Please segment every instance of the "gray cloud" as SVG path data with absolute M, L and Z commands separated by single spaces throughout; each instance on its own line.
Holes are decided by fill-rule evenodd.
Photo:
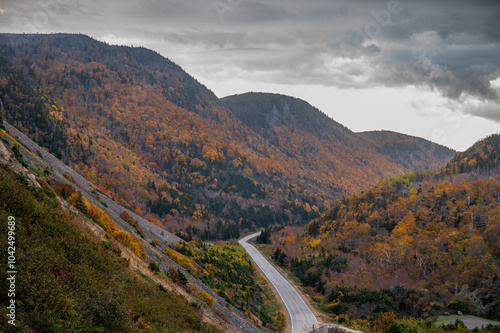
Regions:
M 496 122 L 500 122 L 500 106 L 498 103 L 488 102 L 487 103 L 483 103 L 479 105 L 472 105 L 468 103 L 464 104 L 462 110 L 463 113 L 466 114 L 477 116 L 492 120 Z
M 469 107 L 466 112 L 500 122 L 495 115 L 500 104 L 499 91 L 489 83 L 500 76 L 500 3 L 496 0 L 442 0 L 438 2 L 429 0 L 400 0 L 398 7 L 392 0 L 337 0 L 250 0 L 232 1 L 232 7 L 227 0 L 152 0 L 132 1 L 110 0 L 3 0 L 0 4 L 0 31 L 17 32 L 30 28 L 40 32 L 82 32 L 98 38 L 113 36 L 118 41 L 142 42 L 145 46 L 153 48 L 189 69 L 199 71 L 191 74 L 230 79 L 237 73 L 243 73 L 255 79 L 284 84 L 309 84 L 362 89 L 379 86 L 399 87 L 408 85 L 429 87 L 455 102 L 464 103 L 468 97 L 483 101 L 484 107 Z M 226 5 L 216 9 L 215 3 Z M 51 7 L 43 4 L 57 4 Z

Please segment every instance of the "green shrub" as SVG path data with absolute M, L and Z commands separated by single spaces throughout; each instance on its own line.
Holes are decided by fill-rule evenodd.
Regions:
M 28 164 L 25 162 L 22 154 L 19 150 L 19 146 L 16 144 L 12 147 L 12 151 L 14 156 L 18 161 L 21 165 L 27 168 L 28 168 Z
M 158 263 L 154 262 L 150 262 L 149 265 L 149 269 L 153 272 L 157 274 L 160 273 L 160 267 Z
M 466 313 L 470 311 L 469 306 L 465 303 L 461 301 L 456 301 L 452 302 L 448 305 L 448 309 L 449 308 L 456 311 L 460 311 Z
M 416 333 L 417 331 L 416 329 L 405 323 L 393 323 L 389 325 L 387 329 L 385 329 L 384 333 Z
M 460 331 L 464 329 L 466 329 L 464 322 L 458 319 L 456 319 L 455 323 L 450 324 L 446 325 L 442 325 L 442 327 L 441 328 L 446 331 Z

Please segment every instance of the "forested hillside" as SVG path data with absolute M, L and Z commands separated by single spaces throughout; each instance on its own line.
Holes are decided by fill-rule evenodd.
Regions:
M 284 126 L 255 126 L 237 118 L 238 113 L 175 64 L 152 51 L 142 48 L 111 46 L 82 35 L 53 34 L 49 35 L 17 35 L 1 34 L 0 39 L 0 98 L 3 102 L 5 119 L 37 141 L 119 202 L 152 221 L 167 228 L 188 230 L 190 234 L 206 239 L 228 239 L 238 237 L 240 230 L 318 217 L 335 200 L 346 194 L 366 188 L 387 177 L 422 167 L 442 165 L 453 154 L 429 154 L 426 166 L 418 161 L 412 164 L 395 159 L 368 140 L 360 139 L 304 102 L 298 101 L 287 105 L 296 124 L 304 124 L 307 128 L 293 126 L 285 122 Z M 272 104 L 281 112 L 286 107 L 280 100 L 272 101 L 262 106 L 265 113 Z M 277 132 L 274 140 L 269 134 Z M 309 130 L 318 124 L 317 130 Z
M 440 169 L 455 153 L 449 149 L 424 140 L 400 134 L 392 143 L 377 135 L 373 136 L 363 133 L 355 133 L 331 119 L 319 110 L 302 100 L 278 94 L 249 93 L 221 99 L 235 114 L 243 122 L 269 142 L 304 167 L 315 172 L 316 181 L 328 181 L 335 192 L 347 194 L 352 193 L 371 185 L 395 172 L 396 174 L 418 169 Z
M 410 170 L 428 170 L 426 169 L 438 170 L 444 166 L 446 161 L 452 158 L 455 154 L 447 148 L 433 143 L 424 139 L 419 138 L 390 131 L 372 131 L 368 132 L 356 133 L 359 136 L 372 141 L 377 147 L 377 151 L 390 156 L 399 163 Z
M 143 274 L 136 274 L 129 269 L 131 262 L 122 256 L 120 248 L 108 237 L 104 242 L 84 224 L 85 218 L 70 211 L 60 203 L 53 192 L 47 188 L 38 186 L 30 179 L 13 171 L 13 167 L 4 164 L 4 145 L 0 141 L 0 205 L 1 233 L 0 246 L 3 250 L 0 256 L 3 262 L 7 264 L 7 255 L 14 257 L 15 269 L 18 273 L 14 283 L 15 297 L 9 296 L 6 291 L 0 294 L 2 333 L 13 327 L 7 324 L 7 309 L 11 299 L 15 299 L 15 329 L 8 331 L 59 332 L 178 332 L 222 332 L 215 325 L 207 323 L 203 309 L 197 304 L 189 304 L 185 298 L 158 285 Z M 2 270 L 2 291 L 9 290 L 6 270 Z M 7 248 L 14 243 L 14 252 L 7 254 Z M 16 221 L 9 226 L 7 221 Z
M 9 250 L 1 254 L 4 260 L 15 258 L 14 268 L 20 274 L 22 281 L 16 284 L 16 324 L 21 330 L 46 331 L 79 331 L 84 329 L 102 332 L 185 332 L 226 330 L 233 332 L 235 328 L 254 333 L 260 333 L 263 326 L 280 332 L 284 327 L 284 318 L 280 307 L 263 278 L 254 269 L 250 260 L 240 247 L 225 243 L 220 252 L 200 242 L 180 243 L 181 239 L 158 227 L 117 204 L 87 181 L 6 122 L 0 131 L 0 215 L 6 221 L 2 225 L 9 237 L 3 237 L 0 245 Z M 5 292 L 0 299 L 4 311 L 10 301 Z M 7 224 L 13 217 L 17 226 Z M 195 261 L 188 259 L 190 253 Z
M 466 151 L 461 153 L 456 156 L 443 168 L 442 173 L 446 174 L 471 173 L 482 175 L 487 175 L 489 174 L 494 175 L 499 173 L 500 167 L 500 135 L 492 135 L 478 142 Z
M 456 158 L 437 175 L 433 172 L 415 172 L 385 180 L 371 189 L 342 199 L 334 203 L 331 209 L 320 217 L 303 226 L 288 226 L 266 231 L 259 241 L 272 243 L 275 260 L 280 264 L 286 266 L 298 277 L 325 311 L 337 315 L 360 317 L 375 317 L 382 312 L 393 312 L 400 317 L 406 316 L 424 318 L 438 315 L 446 311 L 480 315 L 495 319 L 500 319 L 500 270 L 498 266 L 500 255 L 500 175 L 490 172 L 486 176 L 475 173 L 460 173 L 449 176 L 444 171 L 468 164 L 475 152 L 483 156 L 480 165 L 495 169 L 496 161 L 488 161 L 488 157 L 496 158 L 499 150 L 492 144 L 498 140 L 498 136 L 492 136 L 478 143 L 470 150 Z

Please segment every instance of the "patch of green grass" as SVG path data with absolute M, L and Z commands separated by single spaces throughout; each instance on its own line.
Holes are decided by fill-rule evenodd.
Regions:
M 155 283 L 153 279 L 152 279 L 141 271 L 139 270 L 136 271 L 144 280 L 154 284 Z
M 30 152 L 31 152 L 31 149 L 25 144 L 19 141 L 19 142 L 24 148 Z
M 284 308 L 281 304 L 271 287 L 269 283 L 265 278 L 260 270 L 258 270 L 255 275 L 255 280 L 262 290 L 262 292 L 266 297 L 266 309 L 269 314 L 274 320 L 273 331 L 278 332 L 284 332 L 286 325 L 286 318 L 284 314 L 286 310 Z
M 458 315 L 451 315 L 447 316 L 441 315 L 436 320 L 435 324 L 438 325 L 444 325 L 444 323 L 448 320 L 453 319 L 453 323 L 456 319 L 462 320 L 464 318 L 474 318 L 483 320 L 495 323 L 500 324 L 500 322 L 475 316 L 469 315 L 460 316 Z
M 34 166 L 30 166 L 29 169 L 35 173 L 38 177 L 42 177 L 44 176 L 44 172 L 43 172 L 36 167 Z

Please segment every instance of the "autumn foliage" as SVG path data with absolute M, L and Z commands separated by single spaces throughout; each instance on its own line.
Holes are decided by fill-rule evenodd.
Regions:
M 369 191 L 347 197 L 334 203 L 330 211 L 303 227 L 298 226 L 275 229 L 271 239 L 275 245 L 288 258 L 285 262 L 313 293 L 325 296 L 322 302 L 327 310 L 337 314 L 348 313 L 359 316 L 364 313 L 375 314 L 382 311 L 421 317 L 437 314 L 457 301 L 464 305 L 463 312 L 472 313 L 498 318 L 500 288 L 497 266 L 494 259 L 500 257 L 500 177 L 486 177 L 463 174 L 450 177 L 444 176 L 435 176 L 433 172 L 414 172 L 409 174 L 384 181 Z
M 79 191 L 73 190 L 73 192 L 67 200 L 72 204 L 79 209 L 92 218 L 99 224 L 112 236 L 119 242 L 132 250 L 138 257 L 143 258 L 145 257 L 145 250 L 143 246 L 136 238 L 126 231 L 119 229 L 106 212 L 94 204 L 88 202 L 87 200 Z M 60 186 L 61 191 L 68 191 L 68 186 Z
M 256 271 L 249 256 L 241 246 L 220 241 L 213 245 L 207 245 L 200 242 L 193 241 L 188 244 L 183 242 L 177 244 L 176 250 L 167 248 L 167 255 L 196 276 L 227 302 L 247 314 L 249 318 L 254 318 L 257 324 L 278 330 L 282 329 L 284 325 L 282 315 L 278 312 L 269 310 L 270 302 L 265 295 L 263 288 L 257 281 Z M 203 299 L 202 295 L 198 295 Z
M 214 304 L 213 296 L 212 298 L 207 292 L 203 291 L 197 291 L 196 293 L 200 298 L 202 300 L 210 306 L 213 306 Z
M 282 96 L 250 96 L 254 101 L 248 104 L 242 97 L 222 100 L 169 60 L 152 51 L 141 48 L 111 46 L 82 35 L 53 34 L 49 35 L 0 35 L 0 95 L 5 107 L 5 119 L 22 130 L 91 181 L 120 204 L 151 220 L 155 224 L 182 231 L 189 227 L 194 235 L 205 240 L 238 238 L 241 230 L 316 218 L 336 199 L 409 169 L 381 150 L 378 146 L 335 122 L 305 102 Z M 242 115 L 241 104 L 254 105 L 262 115 L 264 127 L 260 129 Z M 447 150 L 444 155 L 431 154 L 424 160 L 431 166 L 442 165 L 452 152 Z M 409 146 L 401 146 L 401 155 L 405 155 Z
M 500 170 L 500 135 L 492 135 L 478 142 L 470 148 L 456 156 L 450 161 L 442 171 L 443 174 L 475 173 L 478 174 L 498 174 Z

